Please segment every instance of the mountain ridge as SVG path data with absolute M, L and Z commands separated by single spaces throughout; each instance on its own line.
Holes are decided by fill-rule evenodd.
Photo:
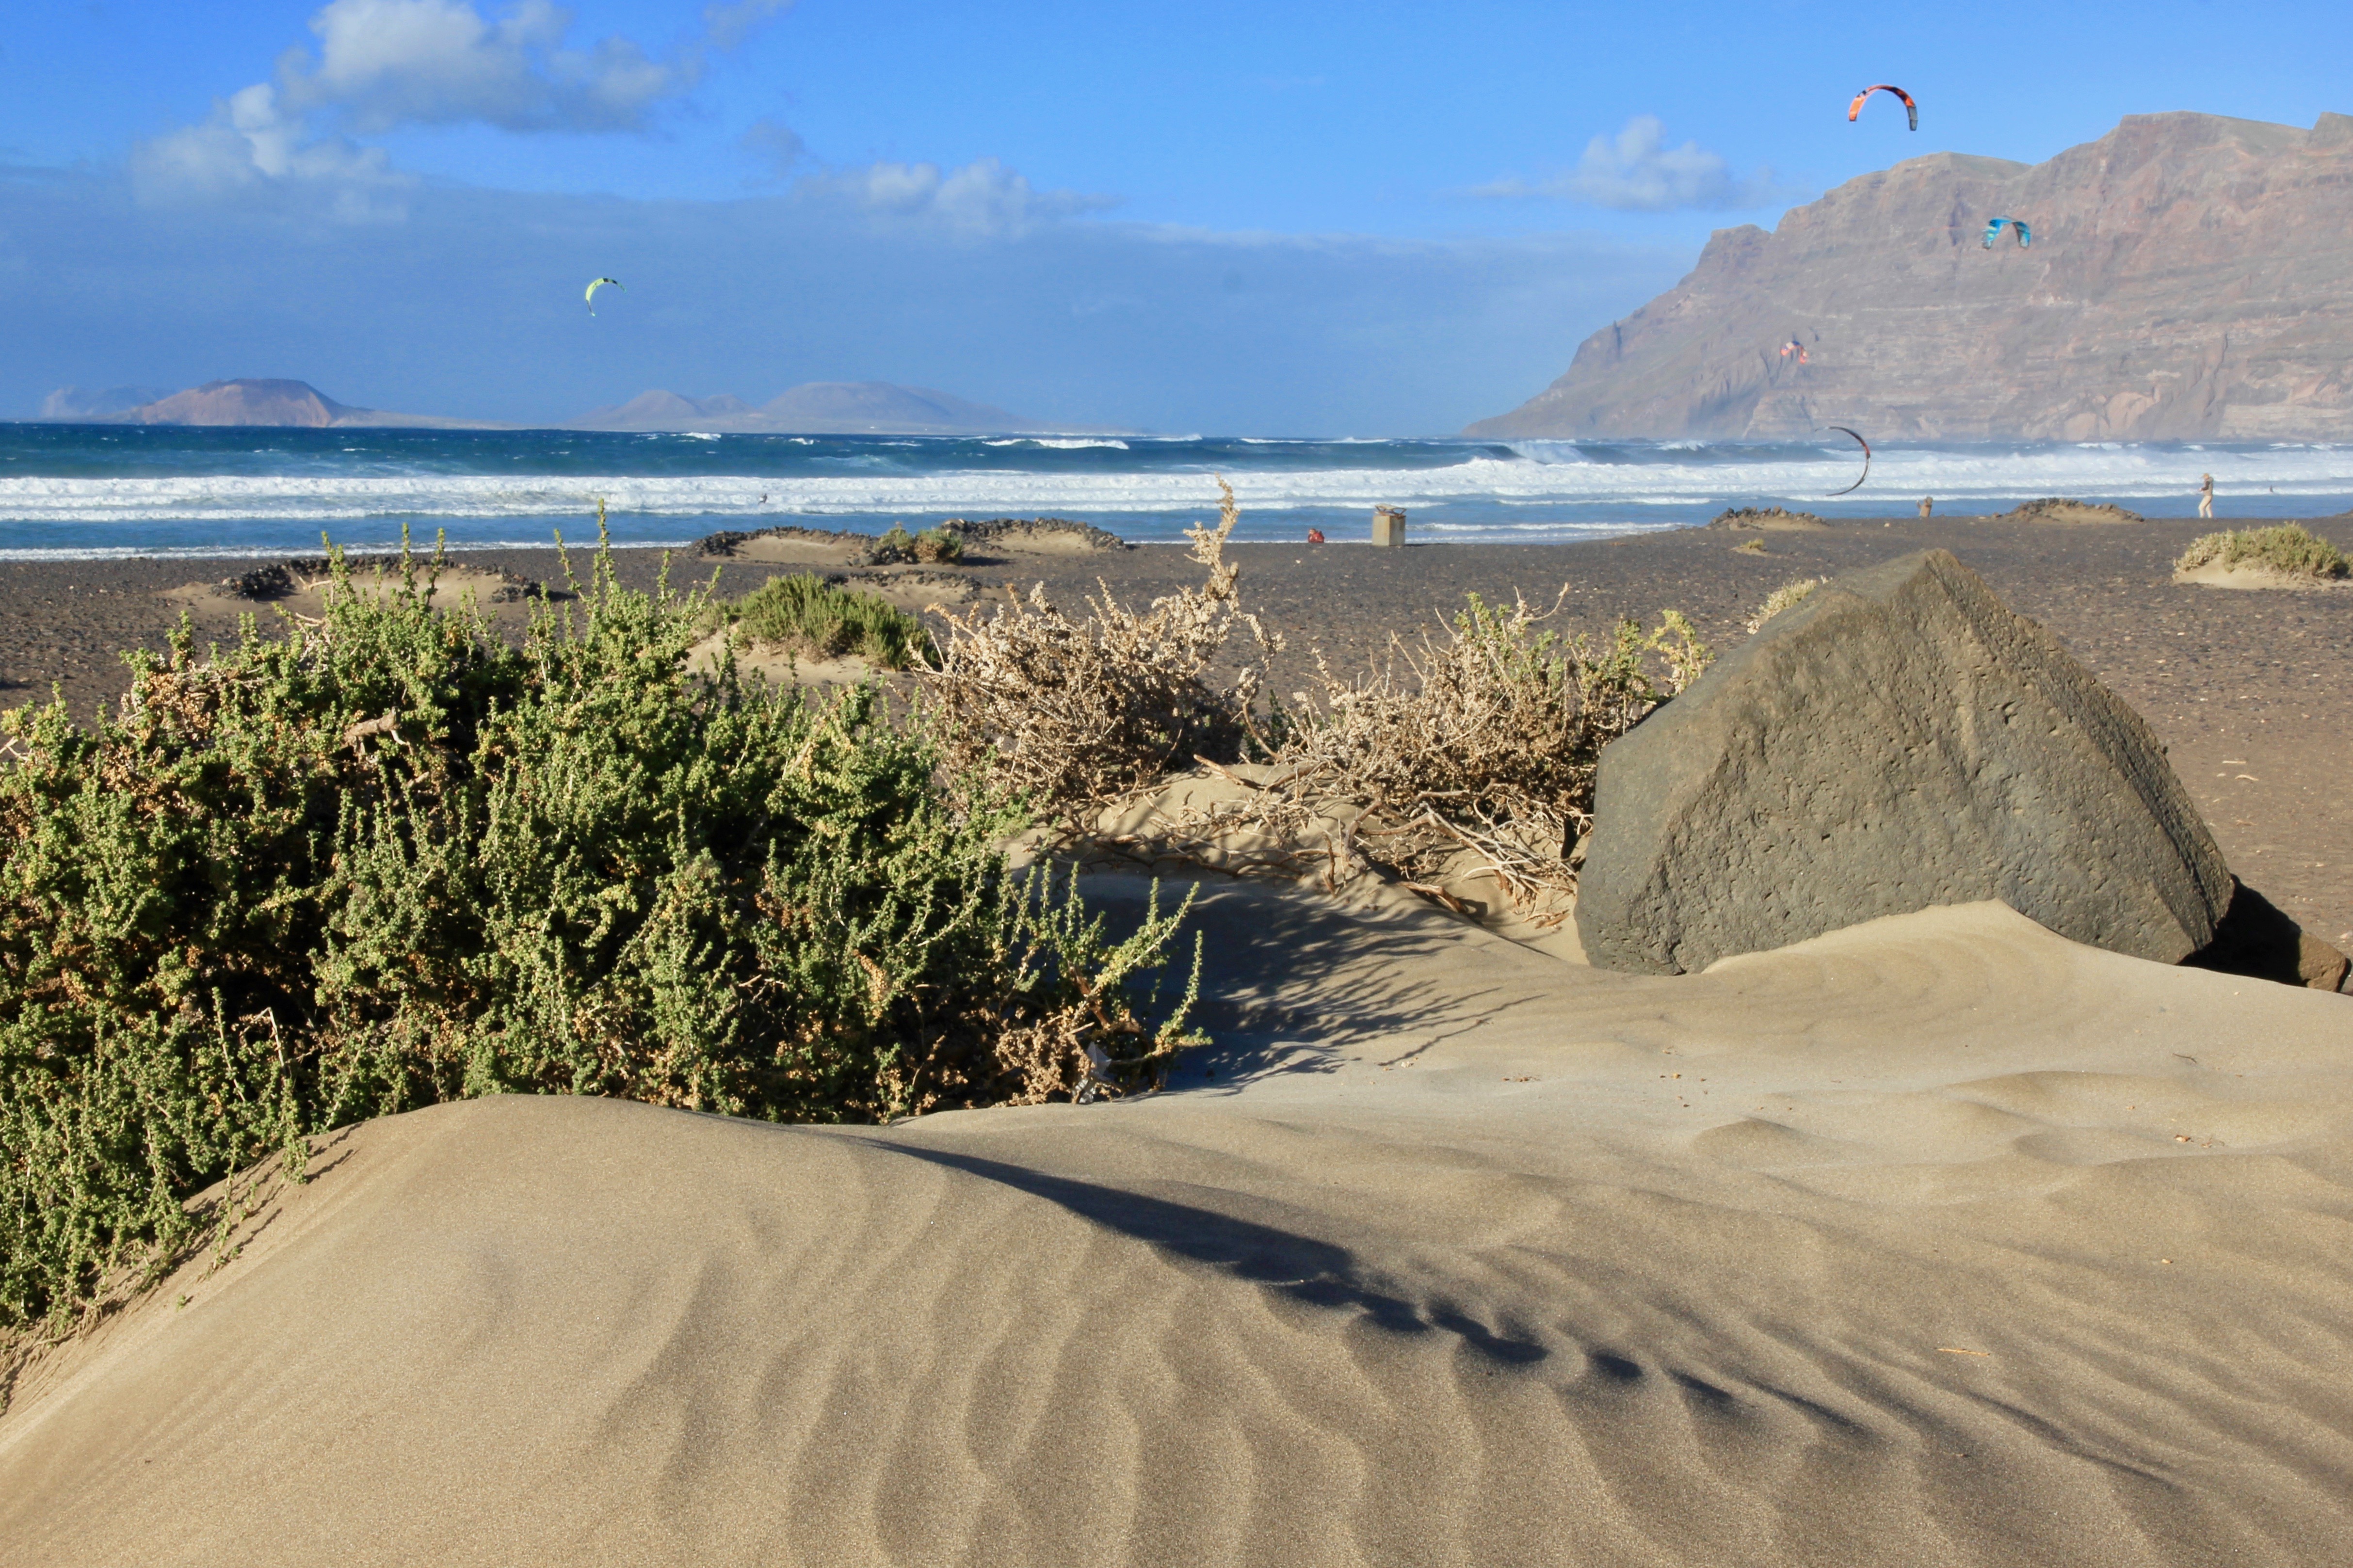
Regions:
M 488 422 L 396 413 L 340 404 L 307 383 L 288 378 L 239 377 L 213 381 L 119 411 L 65 415 L 62 418 L 82 423 L 201 426 L 441 428 L 504 428 Z M 59 418 L 46 412 L 75 389 L 64 388 L 44 404 L 44 418 Z
M 1023 434 L 1060 428 L 938 390 L 878 382 L 819 382 L 797 384 L 757 407 L 729 393 L 694 399 L 661 389 L 544 427 L 622 433 L 698 432 L 793 434 Z M 513 425 L 386 411 L 342 404 L 304 381 L 285 378 L 238 377 L 217 380 L 163 395 L 148 388 L 59 388 L 44 401 L 40 419 L 50 422 L 196 426 L 441 428 L 512 429 Z M 132 394 L 145 399 L 123 406 Z
M 1471 437 L 1768 439 L 1807 435 L 1832 423 L 1857 425 L 1879 439 L 2353 439 L 2353 268 L 2343 242 L 2353 227 L 2353 117 L 2325 112 L 2311 130 L 2185 112 L 2127 116 L 2108 134 L 2034 165 L 1943 151 L 1861 176 L 1785 215 L 1771 233 L 1750 225 L 1715 232 L 1694 268 L 1673 289 L 1584 340 L 1566 374 L 1521 407 L 1467 426 Z M 2027 218 L 2035 238 L 2023 249 L 2006 233 L 1989 252 L 1980 241 L 1995 216 Z
M 812 382 L 795 386 L 756 407 L 728 393 L 698 399 L 653 388 L 621 405 L 595 409 L 567 423 L 566 428 L 620 431 L 807 434 L 1018 434 L 1052 428 L 1005 410 L 931 389 L 879 382 Z

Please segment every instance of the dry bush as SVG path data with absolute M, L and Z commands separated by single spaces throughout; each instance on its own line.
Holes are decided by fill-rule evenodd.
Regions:
M 1670 610 L 1651 631 L 1623 620 L 1604 638 L 1544 628 L 1559 608 L 1491 607 L 1474 595 L 1450 625 L 1412 649 L 1393 639 L 1388 663 L 1357 678 L 1342 677 L 1317 655 L 1317 689 L 1254 712 L 1262 669 L 1246 661 L 1224 685 L 1209 676 L 1236 630 L 1246 629 L 1261 657 L 1281 651 L 1282 639 L 1240 606 L 1223 549 L 1239 514 L 1224 482 L 1220 523 L 1188 531 L 1208 581 L 1135 615 L 1103 593 L 1085 620 L 1070 619 L 1038 593 L 983 616 L 949 616 L 950 638 L 926 679 L 950 763 L 1028 796 L 1033 813 L 1111 847 L 1290 875 L 1320 866 L 1332 885 L 1368 863 L 1446 902 L 1440 880 L 1469 868 L 1490 869 L 1519 903 L 1574 888 L 1573 849 L 1588 828 L 1600 750 L 1696 678 L 1709 658 L 1686 618 Z M 1101 830 L 1109 806 L 1137 797 L 1196 762 L 1245 787 L 1245 795 L 1166 813 L 1149 836 Z M 1297 847 L 1298 852 L 1225 852 L 1252 835 Z M 1268 763 L 1246 776 L 1222 765 L 1251 755 Z
M 1049 602 L 1040 584 L 1029 598 L 964 615 L 943 614 L 949 629 L 945 645 L 922 674 L 952 767 L 980 772 L 1023 795 L 1039 818 L 1076 826 L 1103 806 L 1154 786 L 1167 772 L 1203 753 L 1233 759 L 1260 739 L 1253 710 L 1263 670 L 1248 658 L 1220 684 L 1214 671 L 1237 629 L 1245 629 L 1260 658 L 1280 651 L 1282 640 L 1240 606 L 1235 591 L 1240 569 L 1224 559 L 1223 549 L 1240 515 L 1230 488 L 1221 479 L 1220 523 L 1187 529 L 1194 560 L 1208 569 L 1204 584 L 1157 600 L 1140 615 L 1113 598 L 1107 586 L 1086 601 L 1092 615 L 1077 621 Z
M 1359 679 L 1342 678 L 1318 655 L 1320 693 L 1296 692 L 1297 710 L 1278 715 L 1282 737 L 1269 775 L 1250 797 L 1221 808 L 1217 826 L 1303 832 L 1329 820 L 1335 801 L 1362 808 L 1341 839 L 1345 849 L 1448 902 L 1438 882 L 1470 857 L 1521 904 L 1574 887 L 1573 850 L 1588 828 L 1600 751 L 1699 675 L 1709 657 L 1683 616 L 1669 610 L 1652 631 L 1621 620 L 1605 639 L 1538 629 L 1560 606 L 1538 613 L 1522 599 L 1507 611 L 1473 596 L 1440 636 L 1426 636 L 1417 650 L 1393 639 L 1389 662 Z
M 1746 630 L 1753 636 L 1776 616 L 1803 601 L 1823 582 L 1819 577 L 1792 580 L 1774 590 L 1746 622 Z

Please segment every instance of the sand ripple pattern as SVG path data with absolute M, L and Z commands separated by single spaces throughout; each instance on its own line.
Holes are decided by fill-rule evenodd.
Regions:
M 955 1114 L 888 1130 L 766 1128 L 604 1101 L 510 1099 L 445 1107 L 349 1131 L 229 1268 L 190 1273 L 30 1380 L 0 1428 L 0 1560 L 50 1563 L 1179 1564 L 2298 1563 L 2345 1561 L 2353 1533 L 2353 1302 L 2342 1287 L 2353 1163 L 2353 1004 L 2074 948 L 1996 905 L 1905 916 L 1673 980 L 1599 975 L 1414 907 L 1365 909 L 1225 886 L 1207 900 L 1213 936 L 1256 933 L 1219 979 L 1217 1073 L 1140 1105 Z

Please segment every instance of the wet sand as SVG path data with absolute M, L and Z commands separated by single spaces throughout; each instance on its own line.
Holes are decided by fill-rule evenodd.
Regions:
M 1275 672 L 1278 689 L 1304 676 L 1318 645 L 1344 666 L 1371 657 L 1394 632 L 1410 637 L 1473 592 L 1505 600 L 1515 591 L 1547 603 L 1567 584 L 1564 625 L 1599 629 L 1616 616 L 1682 608 L 1717 647 L 1739 638 L 1746 617 L 1771 589 L 1795 577 L 1831 575 L 1930 545 L 1951 549 L 2020 611 L 2042 622 L 2153 725 L 2199 802 L 2235 871 L 2321 938 L 2353 949 L 2353 592 L 2245 592 L 2173 583 L 2170 564 L 2189 541 L 2214 525 L 2189 520 L 2079 526 L 1909 518 L 1762 535 L 1701 529 L 1567 546 L 1430 545 L 1386 552 L 1357 544 L 1237 546 L 1247 601 L 1289 635 L 1292 648 Z M 233 637 L 240 608 L 272 621 L 269 606 L 167 596 L 191 582 L 218 580 L 261 562 L 0 563 L 0 702 L 44 698 L 54 681 L 80 717 L 113 701 L 128 683 L 116 652 L 126 647 L 158 647 L 185 606 L 193 614 L 201 640 Z M 1132 551 L 992 558 L 958 570 L 985 594 L 1040 582 L 1066 603 L 1103 583 L 1123 596 L 1143 600 L 1197 580 L 1180 548 L 1147 545 Z M 718 580 L 730 596 L 803 564 L 681 558 L 670 566 L 674 584 Z M 561 584 L 563 563 L 554 551 L 468 552 L 463 565 Z M 662 568 L 659 552 L 618 552 L 622 580 L 650 586 Z M 2325 519 L 2307 525 L 2353 549 L 2353 519 Z M 493 613 L 518 628 L 528 610 L 510 604 Z M 1734 546 L 1762 536 L 1761 556 Z

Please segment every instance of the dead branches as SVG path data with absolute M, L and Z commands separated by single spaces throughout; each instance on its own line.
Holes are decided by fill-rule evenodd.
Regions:
M 934 714 L 941 720 L 951 767 L 987 770 L 998 784 L 1026 795 L 1041 816 L 1072 825 L 1102 806 L 1150 787 L 1196 752 L 1238 757 L 1252 743 L 1261 668 L 1248 656 L 1221 684 L 1215 669 L 1236 629 L 1246 629 L 1260 658 L 1280 651 L 1281 641 L 1240 607 L 1234 593 L 1240 568 L 1225 560 L 1224 547 L 1240 515 L 1230 489 L 1223 480 L 1220 523 L 1189 529 L 1193 558 L 1209 570 L 1202 586 L 1160 599 L 1138 615 L 1103 591 L 1087 600 L 1090 616 L 1075 621 L 1046 600 L 1041 584 L 1029 598 L 997 606 L 993 614 L 945 615 L 950 633 L 936 660 L 923 670 Z

